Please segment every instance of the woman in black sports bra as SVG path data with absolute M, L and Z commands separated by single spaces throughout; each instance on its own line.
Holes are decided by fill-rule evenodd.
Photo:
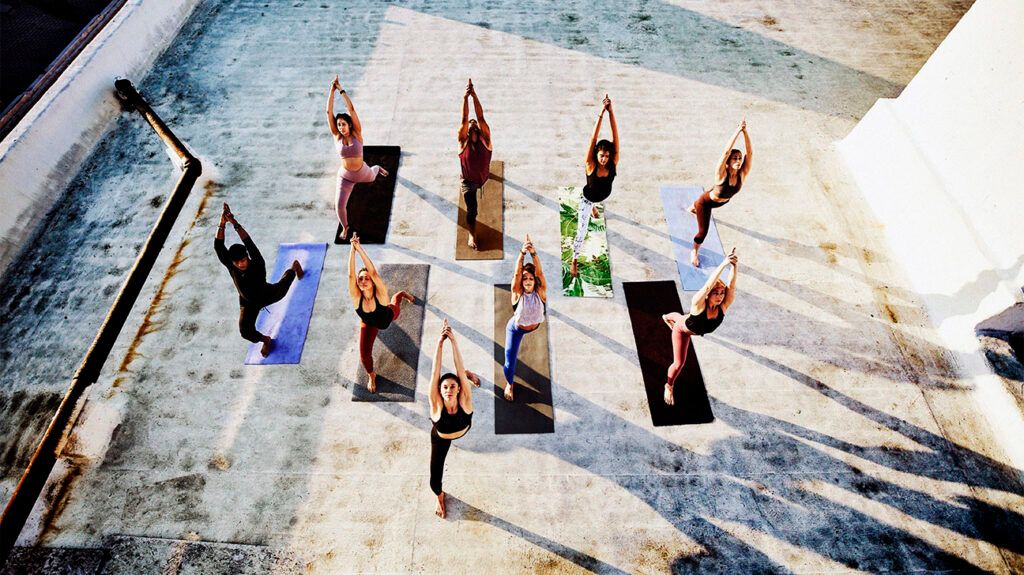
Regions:
M 433 424 L 431 434 L 430 488 L 437 497 L 436 515 L 441 518 L 446 517 L 445 495 L 442 489 L 442 479 L 445 460 L 452 441 L 465 435 L 471 427 L 473 410 L 472 395 L 470 383 L 479 388 L 481 382 L 476 375 L 464 368 L 462 357 L 452 330 L 445 319 L 434 356 L 429 394 L 430 418 Z M 441 375 L 443 344 L 446 339 L 451 342 L 454 363 L 456 372 Z
M 575 278 L 578 274 L 577 265 L 578 255 L 586 236 L 590 220 L 600 216 L 595 204 L 602 202 L 610 196 L 612 189 L 612 183 L 616 175 L 616 168 L 619 161 L 619 141 L 616 122 L 610 99 L 606 93 L 602 103 L 602 108 L 596 123 L 589 143 L 585 160 L 586 176 L 587 183 L 583 190 L 583 194 L 578 211 L 577 232 L 572 245 L 573 253 L 570 273 Z M 597 140 L 600 134 L 602 118 L 607 111 L 613 140 Z
M 372 355 L 373 345 L 379 330 L 388 328 L 393 321 L 400 316 L 400 305 L 402 301 L 414 301 L 414 297 L 404 291 L 397 292 L 392 298 L 388 299 L 388 289 L 372 262 L 361 246 L 358 235 L 353 234 L 351 240 L 351 249 L 348 263 L 349 277 L 349 291 L 355 311 L 361 320 L 359 335 L 359 350 L 361 362 L 369 377 L 368 390 L 372 393 L 376 392 L 376 377 Z M 356 252 L 361 257 L 364 267 L 356 271 L 355 262 Z
M 726 258 L 711 275 L 705 285 L 693 296 L 689 313 L 684 315 L 674 312 L 661 316 L 672 332 L 674 362 L 669 366 L 664 393 L 664 399 L 667 405 L 674 405 L 674 385 L 677 377 L 685 363 L 690 344 L 690 340 L 693 335 L 702 336 L 715 330 L 724 320 L 725 312 L 734 300 L 738 259 L 733 248 Z M 728 286 L 719 278 L 729 264 L 733 267 Z
M 698 230 L 693 239 L 693 247 L 691 253 L 691 264 L 695 267 L 700 267 L 698 252 L 709 230 L 711 211 L 724 205 L 739 192 L 750 170 L 752 158 L 752 145 L 744 119 L 737 128 L 725 150 L 716 172 L 716 184 L 702 194 L 687 210 L 696 216 Z M 744 138 L 746 155 L 733 147 L 741 132 Z

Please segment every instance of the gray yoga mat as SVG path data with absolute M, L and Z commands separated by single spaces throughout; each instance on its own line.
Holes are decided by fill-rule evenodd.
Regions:
M 466 205 L 461 190 L 457 190 L 458 200 L 458 218 L 455 260 L 499 260 L 503 258 L 503 161 L 490 161 L 490 179 L 477 191 L 478 207 L 476 242 L 478 249 L 474 250 L 467 245 L 469 233 L 466 224 Z
M 495 413 L 494 418 L 496 434 L 519 434 L 554 433 L 554 425 L 548 344 L 548 320 L 543 321 L 536 330 L 524 336 L 520 347 L 514 379 L 514 401 L 510 402 L 504 399 L 505 380 L 503 371 L 505 334 L 506 326 L 512 315 L 510 284 L 494 285 L 494 397 Z
M 372 394 L 367 390 L 368 376 L 360 362 L 355 375 L 356 383 L 352 396 L 352 401 L 379 401 L 410 402 L 414 400 L 424 318 L 424 302 L 428 286 L 429 264 L 381 264 L 378 268 L 391 296 L 403 289 L 416 298 L 415 302 L 402 304 L 400 316 L 385 330 L 380 330 L 373 349 L 374 368 L 377 374 L 377 392 Z M 358 331 L 352 335 L 358 337 Z

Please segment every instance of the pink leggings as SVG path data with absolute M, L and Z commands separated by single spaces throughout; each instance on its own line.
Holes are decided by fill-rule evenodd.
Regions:
M 375 340 L 379 331 L 379 327 L 369 326 L 360 321 L 359 344 L 359 350 L 361 362 L 367 373 L 374 373 L 374 367 L 372 353 Z M 396 321 L 400 314 L 400 307 L 396 296 L 392 297 L 391 302 L 388 306 L 394 313 L 392 321 Z
M 347 212 L 347 203 L 354 187 L 355 183 L 365 183 L 375 181 L 381 167 L 377 166 L 370 167 L 364 163 L 360 169 L 356 171 L 352 171 L 348 170 L 343 167 L 338 171 L 336 205 L 336 210 L 339 221 L 346 229 L 348 227 Z
M 667 315 L 668 319 L 674 320 L 674 326 L 672 330 L 673 356 L 673 363 L 669 366 L 667 376 L 667 383 L 670 387 L 674 385 L 676 379 L 685 364 L 690 344 L 691 333 L 685 330 L 684 321 L 685 317 L 684 315 L 674 312 Z

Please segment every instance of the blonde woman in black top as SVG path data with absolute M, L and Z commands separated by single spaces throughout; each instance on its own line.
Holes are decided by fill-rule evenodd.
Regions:
M 429 394 L 430 418 L 433 425 L 431 432 L 430 488 L 437 497 L 436 515 L 441 518 L 446 517 L 445 495 L 442 489 L 442 480 L 445 460 L 452 441 L 465 435 L 471 427 L 473 410 L 472 396 L 470 384 L 480 387 L 479 377 L 464 368 L 463 360 L 454 334 L 446 319 L 444 320 L 434 357 Z M 443 345 L 446 338 L 451 344 L 456 373 L 447 373 L 441 376 Z
M 665 386 L 664 399 L 667 405 L 674 405 L 674 384 L 685 363 L 690 345 L 690 340 L 693 335 L 702 336 L 715 330 L 723 322 L 726 311 L 734 300 L 738 260 L 734 247 L 725 259 L 711 275 L 706 283 L 692 298 L 689 313 L 685 315 L 675 312 L 661 316 L 672 332 L 674 362 L 669 367 Z M 733 267 L 728 286 L 721 280 L 720 276 L 729 264 Z

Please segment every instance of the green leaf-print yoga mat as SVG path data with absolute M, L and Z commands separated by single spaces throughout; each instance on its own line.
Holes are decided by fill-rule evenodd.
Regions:
M 597 204 L 600 218 L 591 218 L 578 260 L 578 278 L 570 275 L 572 259 L 572 244 L 577 232 L 577 213 L 583 189 L 570 186 L 561 188 L 559 195 L 560 211 L 562 278 L 563 295 L 574 297 L 613 297 L 609 255 L 603 204 Z

